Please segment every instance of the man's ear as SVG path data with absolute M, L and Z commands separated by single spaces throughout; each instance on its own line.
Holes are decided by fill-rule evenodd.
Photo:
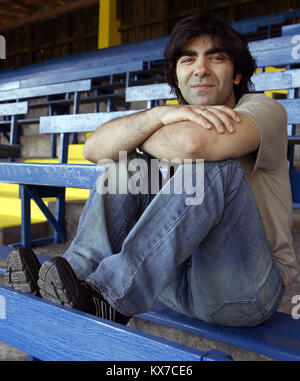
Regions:
M 233 82 L 235 85 L 239 85 L 240 81 L 241 81 L 242 75 L 241 74 L 237 74 L 234 79 Z

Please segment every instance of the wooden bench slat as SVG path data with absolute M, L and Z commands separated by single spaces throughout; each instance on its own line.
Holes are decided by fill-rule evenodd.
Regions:
M 50 84 L 54 82 L 65 82 L 69 81 L 85 79 L 89 79 L 111 75 L 120 74 L 128 72 L 139 71 L 143 69 L 143 61 L 139 61 L 123 64 L 121 60 L 118 65 L 110 66 L 101 66 L 93 68 L 83 69 L 76 71 L 74 68 L 70 70 L 70 69 L 58 71 L 49 71 L 44 73 L 40 73 L 36 74 L 30 78 L 21 80 L 21 87 L 29 87 L 36 86 L 40 84 Z
M 79 188 L 92 188 L 103 167 L 98 165 L 78 164 L 64 164 L 30 163 L 22 163 L 18 162 L 10 163 L 2 162 L 0 165 L 0 182 L 4 182 L 21 184 L 38 185 Z
M 0 91 L 14 89 L 18 89 L 20 86 L 20 81 L 14 81 L 16 80 L 5 83 L 0 84 Z
M 284 361 L 299 361 L 300 357 L 300 333 L 298 328 L 299 322 L 295 320 L 289 315 L 283 313 L 277 312 L 268 320 L 260 325 L 255 327 L 245 328 L 235 328 L 227 327 L 206 323 L 197 319 L 189 318 L 170 309 L 158 300 L 149 312 L 135 316 L 136 317 L 166 326 L 181 330 L 197 336 L 224 343 L 228 345 L 236 346 L 245 350 L 253 351 L 260 354 Z M 3 261 L 12 249 L 4 246 L 0 246 L 0 256 Z M 50 257 L 37 254 L 41 264 Z M 0 266 L 1 274 L 5 274 L 5 269 Z
M 87 91 L 91 90 L 91 81 L 89 78 L 88 80 L 67 82 L 65 83 L 59 83 L 48 85 L 36 86 L 28 88 L 22 88 L 3 91 L 0 91 L 0 101 L 16 99 L 32 98 L 41 96 L 57 94 L 61 94 L 71 92 L 78 92 Z
M 134 329 L 104 320 L 82 312 L 47 301 L 37 297 L 21 293 L 5 286 L 0 286 L 0 336 L 3 341 L 42 360 L 51 361 L 71 360 L 84 361 L 162 361 L 199 361 L 203 360 L 203 352 L 163 339 L 138 331 Z
M 288 99 L 278 100 L 278 102 L 282 104 L 285 108 L 287 112 L 288 120 L 288 124 L 298 124 L 300 121 L 300 116 L 299 112 L 300 104 L 300 98 L 298 99 Z
M 144 101 L 148 100 L 171 99 L 176 98 L 176 95 L 171 91 L 171 87 L 166 83 L 162 83 L 160 84 L 155 84 L 140 86 L 133 86 L 127 87 L 126 92 L 126 102 Z
M 261 51 L 273 50 L 276 51 L 280 50 L 283 46 L 291 48 L 295 47 L 294 46 L 291 41 L 292 40 L 291 36 L 280 36 L 278 37 L 268 38 L 260 40 L 251 41 L 248 43 L 251 53 Z
M 6 116 L 19 115 L 26 114 L 28 111 L 28 102 L 18 102 L 14 103 L 0 104 L 0 116 Z
M 282 36 L 287 36 L 300 34 L 300 24 L 293 24 L 289 25 L 283 25 L 281 29 L 282 31 Z
M 63 115 L 59 115 L 48 117 L 40 117 L 40 133 L 61 133 L 84 132 L 91 132 L 96 130 L 99 126 L 108 121 L 142 111 L 144 110 L 129 110 L 125 111 L 104 112 L 83 114 Z
M 171 310 L 161 302 L 157 302 L 153 308 L 147 313 L 139 315 L 142 318 L 156 323 L 175 328 L 203 337 L 247 350 L 262 354 L 283 361 L 289 360 L 300 361 L 300 346 L 299 321 L 295 320 L 289 315 L 277 312 L 268 320 L 256 327 L 244 328 L 234 328 L 216 325 L 204 322 L 196 319 L 190 318 Z
M 266 91 L 288 89 L 300 87 L 300 69 L 294 69 L 290 70 L 267 72 L 254 74 L 251 79 L 255 87 L 255 91 Z M 165 99 L 175 99 L 176 95 L 171 90 L 170 86 L 166 83 L 158 83 L 160 84 L 155 84 L 139 86 L 131 86 L 126 89 L 126 102 L 143 101 Z
M 274 90 L 289 89 L 295 87 L 300 87 L 300 69 L 293 70 L 289 70 L 269 72 L 260 73 L 253 75 L 251 79 L 255 87 L 255 91 L 267 91 Z

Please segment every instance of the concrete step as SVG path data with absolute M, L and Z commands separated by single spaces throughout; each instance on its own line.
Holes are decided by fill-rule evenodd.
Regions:
M 18 225 L 16 222 L 11 226 L 0 227 L 0 245 L 8 245 L 14 243 L 21 242 L 21 221 Z M 52 230 L 48 222 L 40 222 L 31 224 L 31 233 L 32 239 L 37 239 L 47 237 L 52 235 Z
M 20 151 L 21 155 L 20 157 L 24 159 L 35 158 L 51 158 L 51 134 L 41 134 L 33 135 L 27 134 L 29 135 L 22 135 L 20 138 L 20 143 L 22 147 Z M 78 139 L 79 145 L 82 145 L 86 140 L 86 133 L 80 133 L 77 135 Z M 57 154 L 59 151 L 59 136 L 57 136 Z

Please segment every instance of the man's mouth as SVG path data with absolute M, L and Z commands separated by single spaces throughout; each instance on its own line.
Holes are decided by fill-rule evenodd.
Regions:
M 200 90 L 208 90 L 212 88 L 213 86 L 212 84 L 208 83 L 197 83 L 199 84 L 195 84 L 191 86 L 193 89 Z

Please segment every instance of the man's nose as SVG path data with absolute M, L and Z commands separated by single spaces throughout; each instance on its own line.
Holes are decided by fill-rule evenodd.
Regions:
M 210 71 L 209 68 L 208 63 L 205 57 L 199 57 L 195 63 L 194 75 L 200 77 L 200 78 L 205 76 L 209 75 Z

